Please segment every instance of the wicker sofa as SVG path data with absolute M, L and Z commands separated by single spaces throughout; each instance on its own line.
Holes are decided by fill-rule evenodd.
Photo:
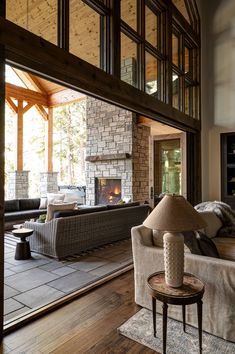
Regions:
M 185 254 L 185 271 L 193 274 L 199 277 L 205 283 L 205 293 L 203 299 L 203 330 L 217 336 L 230 341 L 235 342 L 235 281 L 235 238 L 225 237 L 215 237 L 211 239 L 216 245 L 221 258 L 215 258 L 199 255 L 192 254 L 187 252 Z M 132 244 L 134 261 L 135 281 L 135 300 L 137 304 L 149 309 L 151 309 L 151 298 L 148 291 L 147 284 L 147 278 L 151 273 L 165 269 L 164 268 L 163 248 L 156 246 L 156 240 L 154 240 L 154 232 L 140 224 L 132 229 Z M 187 307 L 187 315 L 186 319 L 187 323 L 197 327 L 197 315 L 196 306 L 191 305 Z M 173 305 L 169 306 L 169 316 L 181 321 L 182 317 L 181 307 Z M 157 306 L 158 310 L 161 306 Z
M 83 251 L 90 249 L 116 241 L 125 239 L 131 236 L 131 227 L 143 222 L 150 210 L 149 205 L 125 205 L 127 206 L 113 208 L 109 207 L 96 208 L 96 210 L 88 209 L 79 211 L 66 211 L 59 213 L 50 221 L 44 224 L 33 222 L 26 222 L 25 227 L 30 228 L 34 230 L 34 234 L 29 238 L 31 250 L 43 254 L 59 259 L 68 256 L 81 253 Z M 76 214 L 71 216 L 71 212 Z

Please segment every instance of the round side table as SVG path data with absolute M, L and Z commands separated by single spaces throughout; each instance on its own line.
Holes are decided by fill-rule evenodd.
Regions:
M 29 241 L 25 239 L 33 234 L 34 230 L 25 228 L 20 228 L 18 229 L 12 230 L 12 234 L 15 236 L 20 238 L 20 240 L 21 241 L 17 242 L 15 254 L 15 259 L 18 260 L 25 260 L 31 258 L 31 255 Z
M 204 292 L 204 285 L 201 280 L 193 275 L 188 273 L 184 273 L 183 285 L 178 288 L 173 288 L 165 284 L 165 272 L 162 271 L 151 274 L 148 278 L 147 281 L 152 299 L 153 327 L 154 333 L 154 337 L 156 337 L 156 300 L 162 301 L 163 315 L 163 354 L 166 354 L 167 326 L 167 316 L 168 304 L 178 305 L 182 305 L 183 327 L 184 333 L 186 328 L 185 319 L 186 310 L 185 306 L 191 304 L 197 303 L 198 319 L 199 347 L 200 354 L 202 353 L 202 299 Z

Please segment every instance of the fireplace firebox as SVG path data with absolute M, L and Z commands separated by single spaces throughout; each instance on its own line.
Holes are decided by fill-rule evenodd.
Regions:
M 101 178 L 95 178 L 95 203 L 96 205 L 103 204 L 116 204 L 121 198 L 121 179 Z

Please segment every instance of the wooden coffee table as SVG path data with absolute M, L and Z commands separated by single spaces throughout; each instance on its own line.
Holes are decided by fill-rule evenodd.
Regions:
M 24 228 L 20 228 L 12 230 L 12 234 L 15 236 L 20 238 L 20 240 L 21 241 L 17 242 L 15 254 L 15 259 L 18 260 L 25 260 L 31 258 L 30 245 L 28 240 L 26 240 L 26 237 L 28 237 L 32 235 L 34 231 L 35 230 Z
M 163 354 L 167 353 L 166 352 L 167 326 L 167 316 L 168 304 L 178 305 L 182 305 L 183 325 L 183 329 L 185 333 L 186 326 L 185 321 L 186 305 L 197 303 L 198 315 L 199 348 L 200 354 L 202 353 L 202 299 L 204 292 L 204 285 L 201 280 L 193 275 L 188 273 L 184 273 L 184 277 L 183 284 L 180 288 L 175 288 L 168 286 L 165 282 L 165 272 L 162 271 L 154 273 L 149 276 L 147 281 L 152 299 L 153 327 L 154 335 L 156 338 L 156 300 L 162 301 L 163 305 Z

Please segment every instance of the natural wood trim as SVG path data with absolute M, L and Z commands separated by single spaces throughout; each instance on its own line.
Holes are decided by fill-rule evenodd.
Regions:
M 6 52 L 7 62 L 14 64 L 23 69 L 28 69 L 40 76 L 45 76 L 60 84 L 82 92 L 104 100 L 108 102 L 136 112 L 158 121 L 177 127 L 184 130 L 186 129 L 196 131 L 200 131 L 200 122 L 192 118 L 147 94 L 110 75 L 77 57 L 59 48 L 45 40 L 6 20 L 0 18 L 0 43 L 6 44 Z
M 57 300 L 52 303 L 40 308 L 39 308 L 32 313 L 27 314 L 16 320 L 11 322 L 4 326 L 4 330 L 3 334 L 6 335 L 17 329 L 38 318 L 70 302 L 91 290 L 117 277 L 133 269 L 134 268 L 133 264 L 125 267 L 92 283 L 89 285 L 68 295 L 66 295 L 62 298 Z
M 35 105 L 35 107 L 46 122 L 48 119 L 48 114 L 44 108 L 43 106 L 39 105 Z
M 31 107 L 32 109 L 33 105 L 32 103 L 29 103 L 23 108 L 22 112 L 23 116 Z
M 48 117 L 47 136 L 47 171 L 49 172 L 53 172 L 53 108 L 49 107 L 48 110 Z
M 86 157 L 86 161 L 93 162 L 101 161 L 112 160 L 119 160 L 130 159 L 131 157 L 132 156 L 128 153 L 118 153 L 116 154 L 112 154 L 89 156 Z
M 8 83 L 6 83 L 6 96 L 17 99 L 17 100 L 21 100 L 25 101 L 29 103 L 37 104 L 45 106 L 49 105 L 48 104 L 48 102 L 47 95 L 28 89 L 24 88 Z
M 23 108 L 23 100 L 19 100 L 18 102 L 18 106 L 17 125 L 17 171 L 23 171 Z
M 6 97 L 6 101 L 10 107 L 14 112 L 15 113 L 19 112 L 18 111 L 18 108 L 10 97 Z
M 68 51 L 69 49 L 69 27 L 70 29 L 69 20 L 69 10 L 70 2 L 66 0 L 58 0 L 58 32 L 57 30 L 58 36 L 58 46 L 63 49 Z
M 61 106 L 70 103 L 81 101 L 85 99 L 86 97 L 82 94 L 80 92 L 69 89 L 65 89 L 54 93 L 48 96 L 48 106 L 52 107 Z

